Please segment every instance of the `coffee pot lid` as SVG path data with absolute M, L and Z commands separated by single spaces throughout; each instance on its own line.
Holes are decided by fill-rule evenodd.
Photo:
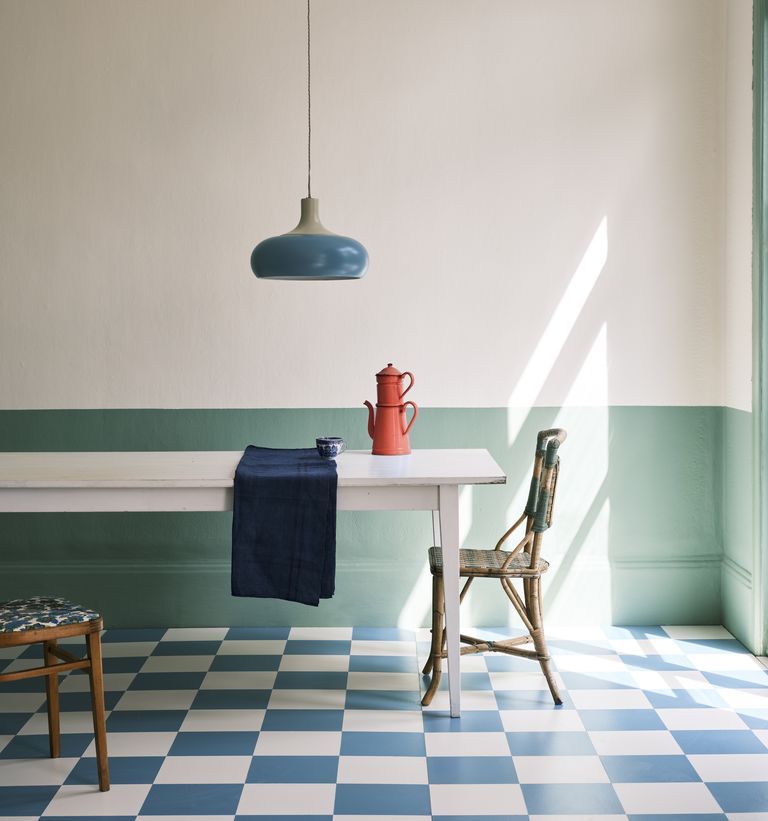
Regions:
M 394 376 L 399 377 L 403 375 L 398 369 L 393 366 L 393 363 L 388 363 L 386 368 L 384 368 L 375 375 L 378 376 Z

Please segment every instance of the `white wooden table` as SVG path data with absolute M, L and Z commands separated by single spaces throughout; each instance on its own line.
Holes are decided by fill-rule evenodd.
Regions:
M 177 452 L 74 452 L 0 453 L 0 512 L 78 512 L 227 511 L 232 509 L 234 472 L 242 453 L 238 451 L 185 451 Z M 485 449 L 446 449 L 438 450 L 416 450 L 408 456 L 383 457 L 360 451 L 347 451 L 337 459 L 338 485 L 337 504 L 339 510 L 432 510 L 435 542 L 443 548 L 449 691 L 452 717 L 460 715 L 459 624 L 459 489 L 461 485 L 500 484 L 507 480 L 503 471 Z

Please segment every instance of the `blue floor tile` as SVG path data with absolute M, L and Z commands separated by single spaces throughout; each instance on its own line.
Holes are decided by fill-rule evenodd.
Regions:
M 580 710 L 579 715 L 586 730 L 594 731 L 620 731 L 643 730 L 666 730 L 666 726 L 662 722 L 655 710 L 639 709 L 609 709 L 605 710 Z
M 347 685 L 347 672 L 305 671 L 286 671 L 277 673 L 274 689 L 296 689 L 345 690 Z
M 106 719 L 107 732 L 175 732 L 179 730 L 187 714 L 186 710 L 114 710 Z
M 672 735 L 682 750 L 686 755 L 697 754 L 766 754 L 766 748 L 750 730 L 687 730 L 685 731 L 673 731 Z
M 685 755 L 616 755 L 612 756 L 601 756 L 601 761 L 612 783 L 625 783 L 648 782 L 652 783 L 701 781 L 700 777 Z
M 45 688 L 44 677 L 28 678 L 0 683 L 0 699 L 4 693 L 31 693 L 44 692 Z
M 573 709 L 573 704 L 567 691 L 561 689 L 560 695 L 563 701 L 563 705 L 554 705 L 552 697 L 548 690 L 533 690 L 529 691 L 517 690 L 496 690 L 494 695 L 499 710 L 545 710 L 549 711 L 553 709 L 561 710 L 568 709 Z
M 128 690 L 197 690 L 201 685 L 206 674 L 202 672 L 161 672 L 156 673 L 138 673 L 129 686 Z
M 195 697 L 191 709 L 263 709 L 267 707 L 272 690 L 233 690 L 200 690 Z
M 422 756 L 426 754 L 424 737 L 422 733 L 408 732 L 342 732 L 341 755 L 350 756 Z
M 268 731 L 341 731 L 343 724 L 344 710 L 321 709 L 317 710 L 309 709 L 294 710 L 290 709 L 275 709 L 266 711 L 261 729 Z
M 198 641 L 190 640 L 184 640 L 180 641 L 174 641 L 160 642 L 154 650 L 152 656 L 181 656 L 204 655 L 215 655 L 218 651 L 221 645 L 221 641 L 203 640 Z
M 587 733 L 578 731 L 567 732 L 507 732 L 506 734 L 511 754 L 517 756 L 544 756 L 563 755 L 567 756 L 584 755 L 597 755 L 594 747 Z
M 91 697 L 89 692 L 60 692 L 59 697 L 60 710 L 63 712 L 91 712 Z M 119 701 L 122 697 L 124 691 L 106 691 L 104 695 L 105 707 L 108 711 L 114 709 Z M 44 702 L 37 712 L 46 712 L 47 708 Z
M 637 685 L 631 673 L 620 671 L 611 672 L 587 673 L 563 671 L 560 675 L 566 690 L 591 689 L 637 689 Z
M 169 752 L 169 756 L 212 756 L 216 755 L 237 756 L 249 756 L 253 755 L 259 732 L 237 731 L 206 731 L 204 732 L 179 732 L 176 736 Z
M 768 708 L 737 708 L 735 711 L 741 718 L 744 723 L 751 729 L 768 729 Z
M 477 672 L 462 672 L 460 677 L 461 679 L 461 687 L 462 691 L 466 691 L 489 690 L 493 689 L 489 673 Z M 442 678 L 438 689 L 445 692 L 448 688 L 448 680 L 447 675 Z M 425 683 L 430 680 L 430 676 L 424 676 Z
M 620 655 L 619 659 L 629 668 L 641 670 L 666 671 L 690 671 L 692 668 L 692 664 L 685 655 L 668 656 L 651 654 L 646 656 L 636 655 Z
M 48 735 L 31 735 L 16 735 L 0 752 L 0 759 L 10 759 L 49 758 L 50 752 Z M 93 734 L 63 733 L 60 738 L 60 754 L 62 758 L 80 758 L 93 739 Z
M 40 816 L 58 790 L 58 786 L 0 786 L 0 817 L 7 816 Z
M 236 821 L 333 821 L 333 815 L 235 815 Z
M 708 787 L 723 810 L 727 813 L 768 813 L 768 781 L 752 782 L 743 782 L 723 782 L 709 783 Z
M 286 642 L 285 651 L 285 655 L 313 655 L 317 654 L 334 655 L 350 655 L 351 641 L 345 640 L 306 640 L 290 639 Z
M 742 671 L 714 673 L 714 672 L 702 671 L 702 674 L 709 683 L 719 687 L 734 689 L 753 688 L 765 687 L 768 686 L 768 672 L 755 669 Z
M 247 776 L 246 783 L 336 783 L 339 759 L 335 756 L 254 756 Z
M 141 815 L 234 815 L 238 806 L 243 787 L 241 784 L 155 784 L 150 790 L 141 810 Z
M 15 735 L 28 721 L 32 714 L 30 713 L 0 713 L 0 735 Z M 3 701 L 0 701 L 1 706 Z
M 724 814 L 630 814 L 627 821 L 727 821 L 727 816 Z
M 214 658 L 209 670 L 217 672 L 242 671 L 277 671 L 279 667 L 282 657 L 278 655 L 244 655 L 218 655 Z
M 349 672 L 399 672 L 412 673 L 417 671 L 417 662 L 415 657 L 409 656 L 372 656 L 353 655 L 350 657 Z
M 623 814 L 623 808 L 611 784 L 599 784 L 523 784 L 522 789 L 527 808 L 530 814 L 544 815 L 551 814 L 573 815 L 602 814 Z
M 399 710 L 421 710 L 420 695 L 417 691 L 386 690 L 355 690 L 347 691 L 345 709 L 369 709 L 384 710 L 388 709 Z
M 690 690 L 675 689 L 661 692 L 646 689 L 645 694 L 648 700 L 655 709 L 665 709 L 713 707 L 723 707 L 727 706 L 717 691 L 708 689 Z
M 335 815 L 373 814 L 386 816 L 409 815 L 430 815 L 430 801 L 429 790 L 426 785 L 411 785 L 389 784 L 385 785 L 353 784 L 339 784 L 336 789 Z
M 230 627 L 226 635 L 225 640 L 229 641 L 234 640 L 287 640 L 290 632 L 290 627 Z
M 499 713 L 494 710 L 480 710 L 476 711 L 462 710 L 462 715 L 455 719 L 444 713 L 424 712 L 423 717 L 424 732 L 502 732 L 504 728 Z
M 493 816 L 483 815 L 432 815 L 432 821 L 488 821 L 489 817 L 494 821 L 529 821 L 529 815 L 498 815 L 494 814 Z
M 111 784 L 152 784 L 165 759 L 161 756 L 112 756 L 109 760 L 109 775 Z M 98 781 L 97 758 L 93 758 L 81 758 L 72 770 L 64 783 L 68 785 L 76 784 L 89 785 L 96 785 Z
M 715 653 L 735 653 L 750 657 L 751 653 L 736 639 L 710 638 L 708 639 L 690 639 L 684 640 L 678 639 L 677 644 L 681 651 L 686 654 Z
M 427 758 L 429 784 L 504 784 L 519 783 L 512 759 L 501 756 L 441 756 Z

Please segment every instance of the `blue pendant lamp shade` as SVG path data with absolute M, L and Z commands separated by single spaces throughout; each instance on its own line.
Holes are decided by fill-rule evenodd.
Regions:
M 311 196 L 311 31 L 310 0 L 307 0 L 307 168 L 307 197 L 301 200 L 301 217 L 298 225 L 291 232 L 264 240 L 255 247 L 251 256 L 251 267 L 257 278 L 280 280 L 314 281 L 359 279 L 365 274 L 368 266 L 368 254 L 364 247 L 354 239 L 334 234 L 325 229 L 319 219 L 318 210 L 319 200 Z
M 358 279 L 365 275 L 368 265 L 368 254 L 362 244 L 351 238 L 334 234 L 326 230 L 319 220 L 318 211 L 319 199 L 308 197 L 301 200 L 301 218 L 299 223 L 291 232 L 264 240 L 255 247 L 251 256 L 251 267 L 257 278 L 283 280 L 314 281 Z

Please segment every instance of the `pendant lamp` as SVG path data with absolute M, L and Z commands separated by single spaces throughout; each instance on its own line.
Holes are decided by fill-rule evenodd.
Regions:
M 279 280 L 316 281 L 358 279 L 365 275 L 368 265 L 368 254 L 363 245 L 351 238 L 331 233 L 320 223 L 318 210 L 319 200 L 313 197 L 311 191 L 311 33 L 310 0 L 307 0 L 307 101 L 308 123 L 307 156 L 307 197 L 301 200 L 300 222 L 293 230 L 285 234 L 263 240 L 254 249 L 251 256 L 251 267 L 257 278 Z

